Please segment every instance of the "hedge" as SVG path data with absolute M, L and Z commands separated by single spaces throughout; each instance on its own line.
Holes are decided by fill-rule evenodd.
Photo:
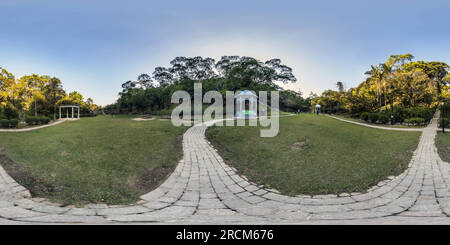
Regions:
M 0 119 L 0 123 L 1 127 L 6 128 L 10 127 L 9 126 L 9 120 L 7 119 Z
M 416 117 L 414 118 L 408 118 L 403 121 L 408 124 L 419 125 L 424 125 L 425 123 L 425 119 L 423 118 Z
M 389 123 L 390 119 L 388 115 L 383 113 L 380 113 L 378 117 L 378 119 L 381 123 L 385 124 Z
M 5 119 L 0 119 L 0 126 L 3 128 L 17 128 L 19 123 L 19 120 L 17 119 L 9 119 L 11 120 Z
M 376 113 L 370 113 L 368 117 L 369 121 L 373 123 L 376 123 L 378 121 L 379 115 Z
M 369 119 L 369 113 L 367 112 L 362 112 L 360 116 L 361 120 L 368 121 Z
M 26 118 L 25 116 L 25 121 L 28 125 L 32 125 L 47 124 L 50 122 L 50 118 L 49 118 L 45 116 L 37 116 L 39 117 L 31 116 L 27 116 Z

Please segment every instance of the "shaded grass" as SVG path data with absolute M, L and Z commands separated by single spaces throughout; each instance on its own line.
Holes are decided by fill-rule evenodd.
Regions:
M 79 205 L 91 203 L 124 204 L 137 201 L 139 196 L 157 187 L 173 170 L 182 155 L 181 138 L 185 128 L 181 127 L 173 127 L 170 121 L 134 121 L 128 116 L 101 116 L 94 118 L 86 118 L 76 121 L 70 121 L 54 126 L 29 132 L 11 133 L 0 133 L 0 148 L 2 148 L 2 164 L 5 168 L 19 183 L 31 190 L 33 196 L 45 197 L 63 204 L 72 204 Z
M 438 150 L 439 155 L 442 160 L 450 163 L 450 132 L 443 133 L 439 132 L 438 132 L 435 140 L 436 146 Z
M 339 121 L 322 115 L 303 114 L 295 116 L 280 118 L 280 131 L 277 137 L 269 138 L 259 138 L 260 127 L 212 127 L 207 130 L 207 138 L 214 144 L 226 161 L 253 182 L 275 188 L 285 194 L 291 195 L 302 194 L 325 194 L 362 191 L 391 175 L 397 175 L 405 170 L 419 141 L 420 132 L 402 132 L 374 129 Z

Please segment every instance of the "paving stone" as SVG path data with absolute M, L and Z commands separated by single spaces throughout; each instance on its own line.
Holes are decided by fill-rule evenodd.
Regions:
M 97 212 L 97 215 L 107 216 L 109 215 L 113 215 L 132 214 L 136 214 L 148 212 L 152 209 L 150 209 L 143 206 L 137 205 L 135 206 L 124 207 L 118 208 L 114 208 L 102 209 Z
M 229 209 L 205 209 L 203 210 L 197 210 L 197 213 L 195 214 L 202 215 L 206 215 L 214 217 L 217 216 L 225 216 L 232 215 L 236 214 L 236 212 Z
M 47 215 L 43 216 L 30 217 L 22 218 L 18 218 L 15 220 L 22 221 L 34 222 L 51 223 L 105 223 L 106 221 L 103 217 L 97 216 L 82 216 L 62 215 Z
M 199 205 L 198 209 L 221 209 L 225 208 L 225 205 L 218 199 L 201 199 L 199 203 Z
M 76 216 L 95 216 L 97 214 L 96 210 L 92 209 L 82 208 L 71 208 L 68 212 L 64 213 L 67 215 Z
M 0 208 L 0 217 L 10 219 L 15 219 L 25 217 L 30 217 L 46 215 L 44 214 L 39 212 L 27 210 L 22 208 L 16 207 L 7 207 L 3 208 Z
M 68 211 L 69 209 L 70 208 L 61 207 L 46 205 L 40 205 L 33 207 L 32 210 L 35 211 L 44 213 L 55 214 L 62 214 Z
M 150 201 L 152 202 L 149 202 L 142 205 L 148 208 L 153 210 L 156 209 L 161 209 L 169 206 L 171 204 L 164 202 L 154 201 Z

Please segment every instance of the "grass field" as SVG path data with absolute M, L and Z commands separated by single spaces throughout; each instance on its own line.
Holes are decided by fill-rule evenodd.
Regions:
M 82 205 L 88 203 L 126 204 L 137 201 L 139 196 L 157 187 L 173 170 L 182 155 L 181 138 L 185 128 L 179 127 L 173 127 L 170 121 L 153 120 L 149 121 L 134 121 L 128 116 L 101 116 L 94 118 L 85 118 L 30 132 L 10 133 L 0 133 L 1 164 L 19 183 L 31 190 L 33 196 L 44 197 L 63 204 Z
M 437 133 L 437 136 L 435 141 L 438 152 L 441 159 L 447 162 L 450 162 L 450 132 L 447 131 L 444 135 L 440 132 Z
M 212 127 L 207 130 L 207 137 L 216 147 L 228 163 L 253 182 L 275 188 L 285 194 L 291 195 L 302 194 L 325 194 L 361 191 L 367 190 L 371 186 L 391 175 L 397 175 L 405 170 L 419 141 L 420 132 L 403 132 L 374 129 L 339 121 L 322 115 L 303 114 L 295 116 L 280 118 L 280 131 L 277 137 L 269 138 L 259 138 L 259 127 Z

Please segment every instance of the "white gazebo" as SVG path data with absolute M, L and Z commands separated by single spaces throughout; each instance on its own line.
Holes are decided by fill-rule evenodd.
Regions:
M 59 119 L 62 119 L 61 110 L 63 108 L 67 108 L 67 113 L 66 115 L 68 120 L 69 118 L 69 108 L 71 108 L 71 118 L 72 120 L 76 118 L 74 118 L 74 108 L 77 108 L 77 117 L 76 119 L 79 119 L 80 117 L 80 107 L 75 105 L 61 105 L 63 106 L 59 106 Z
M 235 112 L 236 110 L 235 116 L 238 118 L 257 118 L 258 99 L 257 95 L 253 92 L 248 90 L 244 90 L 235 96 Z M 244 101 L 248 101 L 248 111 L 246 108 L 246 102 Z
M 321 105 L 317 104 L 315 106 L 315 113 L 318 114 L 320 113 Z

